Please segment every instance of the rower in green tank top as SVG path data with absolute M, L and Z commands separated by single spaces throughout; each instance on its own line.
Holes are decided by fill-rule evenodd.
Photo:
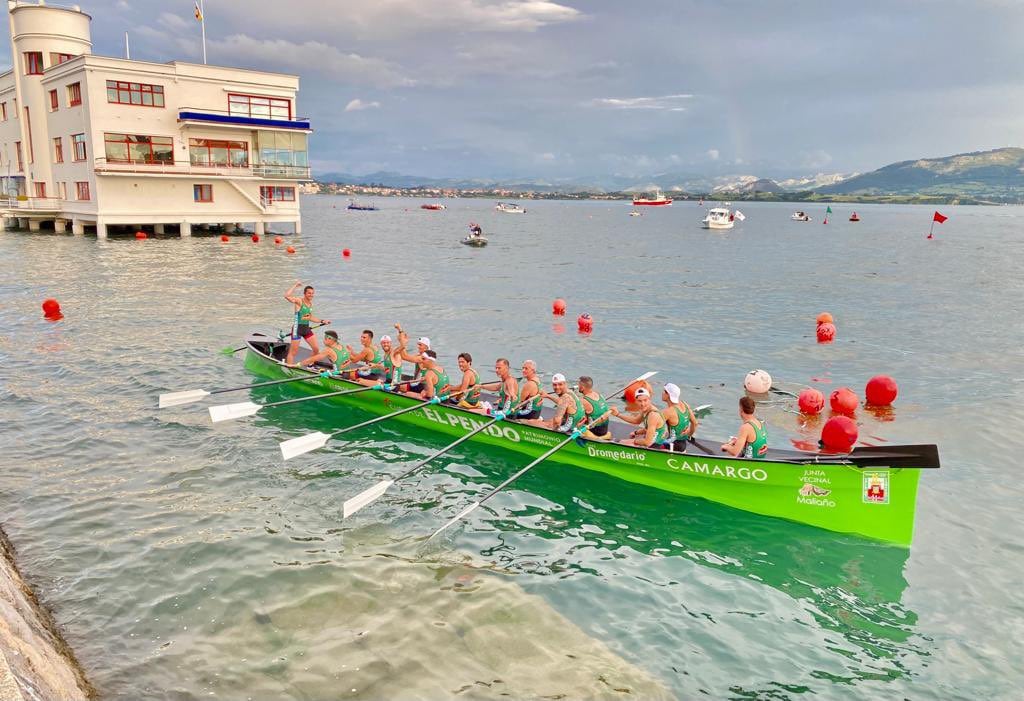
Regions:
M 757 459 L 766 457 L 768 450 L 768 441 L 767 432 L 763 423 L 755 417 L 756 402 L 748 396 L 742 396 L 739 401 L 739 414 L 742 422 L 736 436 L 721 446 L 722 451 L 734 456 Z
M 668 433 L 664 418 L 658 410 L 653 406 L 650 393 L 646 388 L 642 387 L 635 391 L 635 402 L 638 408 L 637 412 L 631 413 L 622 413 L 615 407 L 611 408 L 612 413 L 624 421 L 640 426 L 625 443 L 638 446 L 658 448 L 664 446 Z
M 472 356 L 466 352 L 458 354 L 458 366 L 463 375 L 462 381 L 456 389 L 463 391 L 458 397 L 454 396 L 450 399 L 462 408 L 473 409 L 478 407 L 480 401 L 481 391 L 478 372 L 472 367 Z
M 325 361 L 331 364 L 330 372 L 337 373 L 340 365 L 339 360 L 346 351 L 340 344 L 339 338 L 337 333 L 333 331 L 326 331 L 324 334 L 324 342 L 325 346 L 324 350 L 309 356 L 298 363 L 298 367 L 308 367 L 316 365 L 322 367 Z
M 366 379 L 379 379 L 381 373 L 373 367 L 374 363 L 379 364 L 383 361 L 383 356 L 381 352 L 373 343 L 374 335 L 373 331 L 365 328 L 360 335 L 360 347 L 357 351 L 351 346 L 346 346 L 350 356 L 350 362 L 353 364 L 361 362 L 369 366 L 358 371 L 358 377 Z
M 570 433 L 575 429 L 584 426 L 586 422 L 586 414 L 582 400 L 569 389 L 565 376 L 559 372 L 552 376 L 552 387 L 555 395 L 546 395 L 556 401 L 555 413 L 550 420 L 540 419 L 523 420 L 523 423 L 538 426 L 565 433 Z
M 436 361 L 436 352 L 428 349 L 421 354 L 419 363 L 423 373 L 423 389 L 416 394 L 422 399 L 440 398 L 446 394 L 449 388 L 450 381 L 444 370 Z
M 525 360 L 522 366 L 523 380 L 519 387 L 518 403 L 529 402 L 519 408 L 515 418 L 520 419 L 540 419 L 544 398 L 535 363 L 531 360 Z
M 480 387 L 485 390 L 497 391 L 497 405 L 491 408 L 495 412 L 507 416 L 519 403 L 519 388 L 518 383 L 511 371 L 509 361 L 505 358 L 498 358 L 495 362 L 495 372 L 500 379 L 496 382 L 481 383 Z M 488 413 L 488 406 L 481 406 L 479 410 L 482 413 Z
M 610 425 L 609 417 L 611 413 L 606 399 L 594 389 L 592 377 L 587 376 L 581 376 L 578 381 L 579 395 L 584 405 L 587 421 L 591 422 L 605 415 L 605 419 L 590 427 L 588 431 L 584 433 L 584 437 L 595 440 L 611 440 L 611 435 L 609 431 Z
M 667 383 L 664 387 L 661 399 L 667 404 L 662 411 L 668 430 L 668 434 L 665 445 L 675 452 L 685 452 L 689 441 L 693 436 L 697 428 L 698 423 L 697 419 L 689 405 L 681 400 L 681 389 L 673 383 Z

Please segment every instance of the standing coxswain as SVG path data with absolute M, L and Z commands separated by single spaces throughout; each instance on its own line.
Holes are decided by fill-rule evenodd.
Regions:
M 294 305 L 294 318 L 289 349 L 285 363 L 289 365 L 293 364 L 301 340 L 306 340 L 315 355 L 320 352 L 318 344 L 310 326 L 310 322 L 319 323 L 325 325 L 331 323 L 327 320 L 318 318 L 313 315 L 312 308 L 314 293 L 314 288 L 308 285 L 304 288 L 302 297 L 296 297 L 294 293 L 303 284 L 298 280 L 284 295 L 285 299 Z

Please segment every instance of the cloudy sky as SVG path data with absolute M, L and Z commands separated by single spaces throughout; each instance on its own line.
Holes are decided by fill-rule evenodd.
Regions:
M 315 170 L 363 174 L 379 170 L 440 177 L 573 177 L 601 174 L 643 175 L 664 172 L 709 174 L 744 173 L 772 176 L 869 170 L 894 161 L 1024 143 L 1024 2 L 1017 0 L 777 0 L 292 0 L 270 3 L 241 0 L 206 1 L 209 62 L 300 74 L 299 111 L 313 120 L 312 157 Z M 133 58 L 159 61 L 200 58 L 199 28 L 189 0 L 77 0 L 93 17 L 94 52 L 122 56 L 124 30 L 130 31 Z

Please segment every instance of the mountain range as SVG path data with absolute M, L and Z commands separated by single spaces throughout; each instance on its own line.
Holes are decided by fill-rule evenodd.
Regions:
M 359 176 L 341 173 L 328 173 L 317 176 L 317 181 L 353 185 L 377 184 L 393 188 L 500 189 L 519 191 L 580 193 L 637 192 L 659 189 L 671 193 L 709 194 L 802 199 L 835 197 L 845 199 L 923 198 L 931 201 L 950 200 L 969 202 L 1024 202 L 1024 148 L 1007 147 L 992 150 L 899 162 L 862 174 L 823 173 L 778 181 L 748 174 L 710 176 L 690 173 L 665 173 L 642 177 L 618 176 L 614 175 L 550 180 L 517 179 L 505 181 L 478 179 L 449 179 L 418 177 L 383 171 Z

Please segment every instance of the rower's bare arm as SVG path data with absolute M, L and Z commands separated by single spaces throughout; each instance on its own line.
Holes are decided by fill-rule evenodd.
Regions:
M 318 361 L 329 357 L 326 351 L 322 351 L 311 355 L 304 359 L 299 361 L 299 365 L 304 367 L 312 365 Z
M 698 426 L 698 420 L 691 408 L 688 405 L 688 413 L 690 420 L 690 428 L 687 437 L 691 438 L 694 436 Z
M 621 413 L 614 409 L 611 411 L 618 418 L 624 422 L 636 425 L 640 424 L 644 418 L 638 413 Z

